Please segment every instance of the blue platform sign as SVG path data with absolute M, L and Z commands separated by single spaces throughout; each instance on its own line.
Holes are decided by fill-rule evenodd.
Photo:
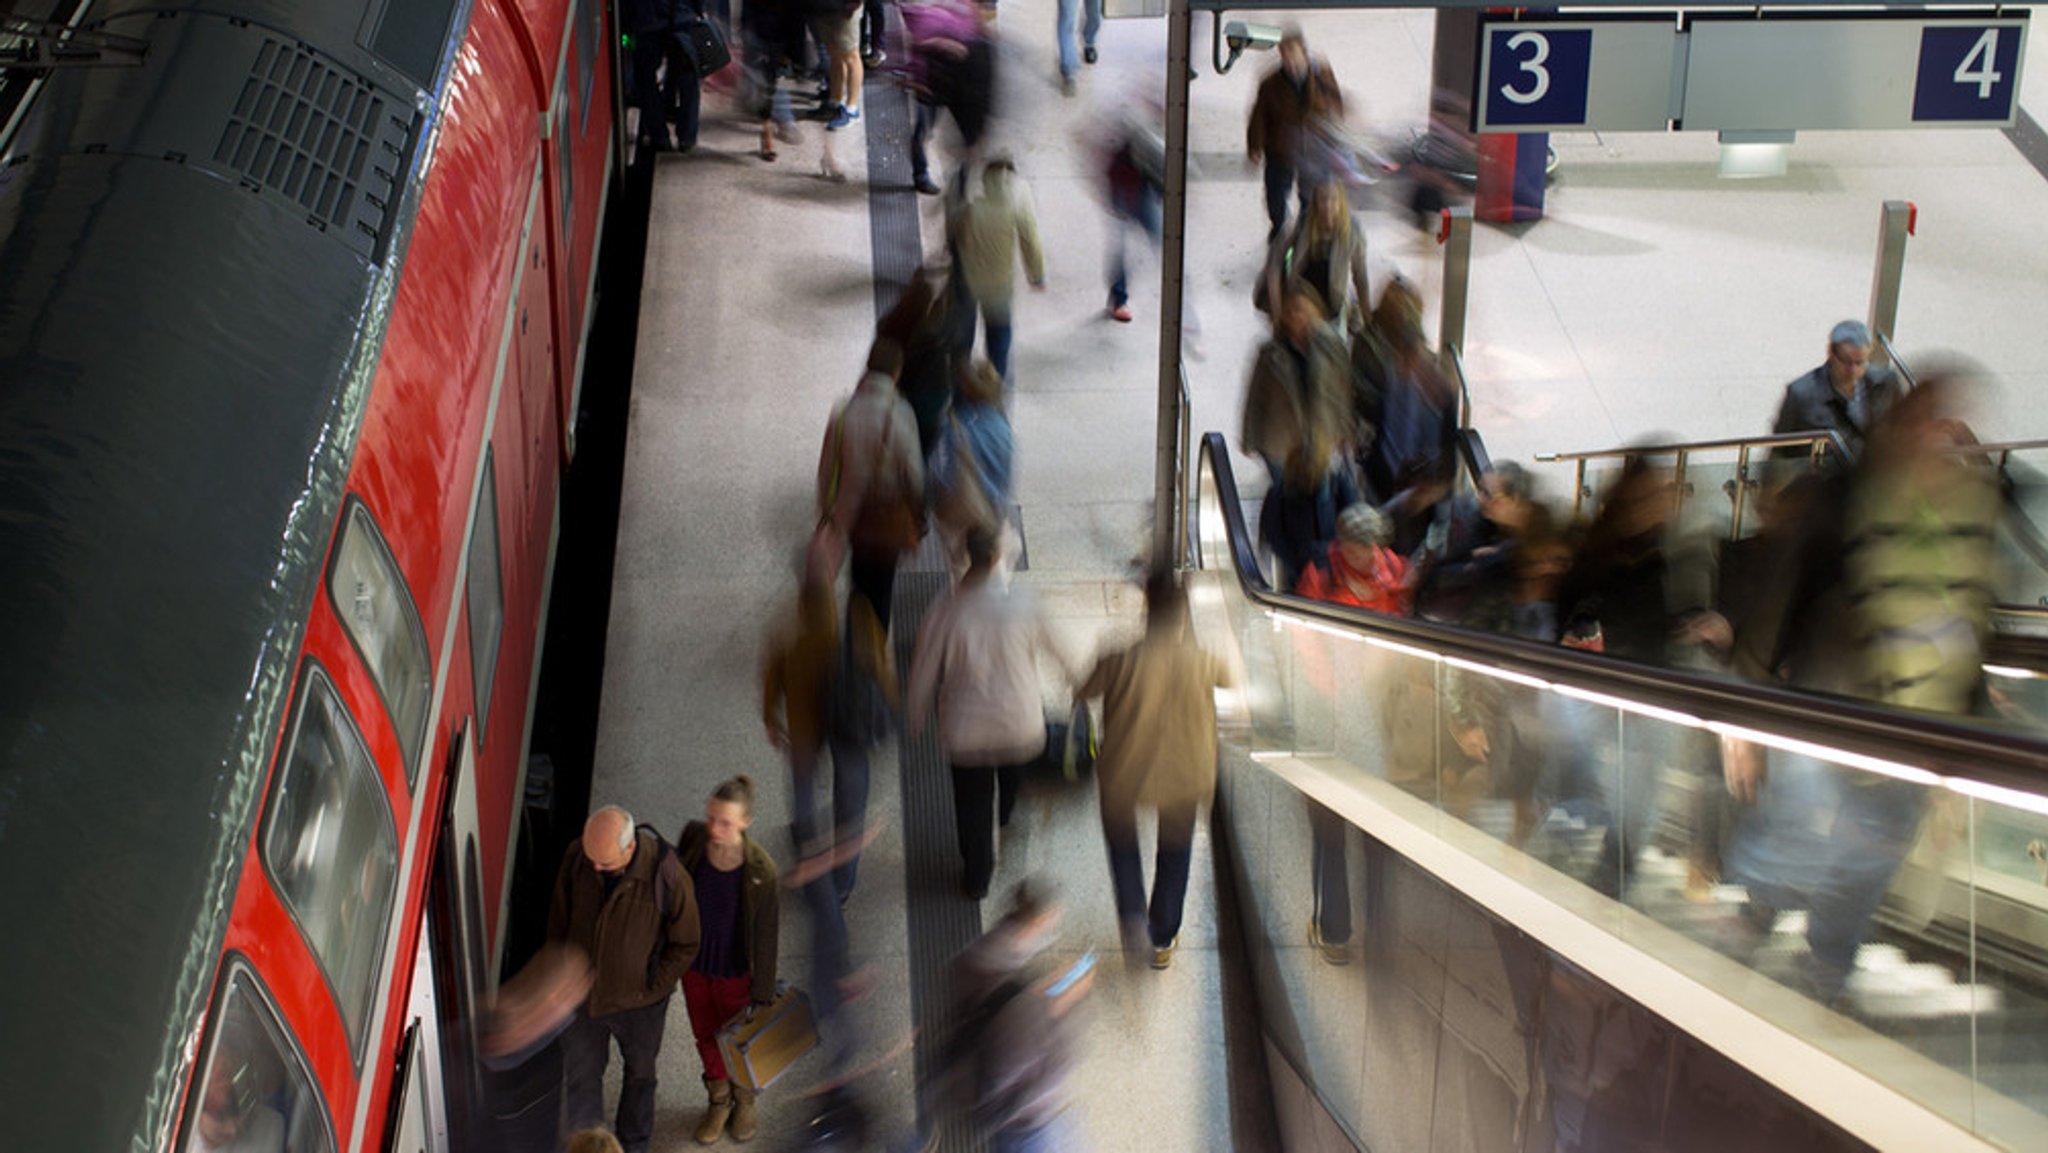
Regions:
M 1929 26 L 1921 34 L 1912 112 L 1913 122 L 2002 122 L 2012 120 L 2017 88 L 2022 29 L 2011 25 L 1965 25 Z
M 1576 126 L 1586 124 L 1591 73 L 1593 32 L 1589 29 L 1520 28 L 1490 28 L 1484 70 L 1483 123 L 1493 129 L 1538 126 Z

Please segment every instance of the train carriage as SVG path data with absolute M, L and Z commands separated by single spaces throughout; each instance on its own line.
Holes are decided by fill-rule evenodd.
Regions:
M 462 1148 L 476 1005 L 491 991 L 501 952 L 560 480 L 569 452 L 603 213 L 618 155 L 611 19 L 602 0 L 180 0 L 48 5 L 33 16 L 51 43 L 140 45 L 79 67 L 8 70 L 0 113 L 0 848 L 0 908 L 12 930 L 0 964 L 0 1131 L 19 1149 L 198 1149 L 233 1143 L 299 1151 Z

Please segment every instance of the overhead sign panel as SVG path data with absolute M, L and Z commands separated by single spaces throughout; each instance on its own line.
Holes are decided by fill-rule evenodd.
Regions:
M 2027 22 L 2024 18 L 1875 16 L 1858 19 L 1775 20 L 1695 18 L 1687 31 L 1690 43 L 1681 126 L 1688 130 L 1896 129 L 1914 127 L 2006 127 L 2014 123 L 2019 67 Z
M 1678 25 L 1672 13 L 1639 19 L 1489 22 L 1483 25 L 1479 74 L 1481 88 L 1474 108 L 1481 132 L 1555 131 L 1594 128 L 1615 131 L 1664 131 L 1671 126 Z

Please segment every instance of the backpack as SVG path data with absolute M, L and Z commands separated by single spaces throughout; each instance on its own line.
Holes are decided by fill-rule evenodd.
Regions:
M 660 939 L 665 941 L 673 918 L 671 905 L 676 887 L 684 880 L 679 856 L 674 846 L 651 824 L 641 823 L 636 826 L 636 833 L 644 832 L 654 839 L 658 858 L 655 873 L 655 895 L 661 926 Z M 648 979 L 651 984 L 659 959 L 660 949 L 649 958 Z

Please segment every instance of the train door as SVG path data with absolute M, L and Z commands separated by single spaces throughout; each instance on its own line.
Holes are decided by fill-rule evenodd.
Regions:
M 482 1147 L 475 1137 L 485 1104 L 480 1074 L 477 1023 L 491 992 L 477 848 L 478 817 L 474 725 L 465 719 L 450 756 L 430 891 L 412 979 L 406 1038 L 398 1071 L 389 1153 L 441 1153 Z
M 389 1153 L 447 1153 L 451 1148 L 449 1137 L 449 1109 L 442 1072 L 443 1044 L 442 1019 L 436 987 L 434 959 L 438 944 L 429 933 L 416 954 L 405 1039 L 398 1067 Z

